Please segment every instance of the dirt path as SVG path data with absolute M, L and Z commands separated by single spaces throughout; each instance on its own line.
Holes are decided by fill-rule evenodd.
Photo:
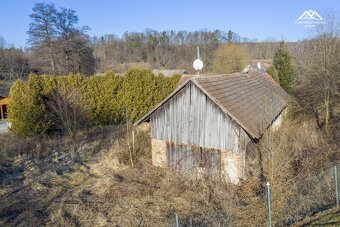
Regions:
M 4 133 L 9 131 L 8 130 L 7 121 L 0 120 L 0 133 Z

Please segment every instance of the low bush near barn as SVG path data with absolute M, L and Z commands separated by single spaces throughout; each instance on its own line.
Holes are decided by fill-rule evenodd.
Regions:
M 100 76 L 87 77 L 79 75 L 63 76 L 56 77 L 50 76 L 42 76 L 30 75 L 27 81 L 17 80 L 12 87 L 10 94 L 11 98 L 9 108 L 9 118 L 13 125 L 13 132 L 18 135 L 23 136 L 31 136 L 47 134 L 53 131 L 68 131 L 69 128 L 76 129 L 75 124 L 80 125 L 76 120 L 87 121 L 80 124 L 84 126 L 104 125 L 123 122 L 132 122 L 139 118 L 170 93 L 176 86 L 179 80 L 179 75 L 169 78 L 161 76 L 154 76 L 149 70 L 131 70 L 121 77 L 110 73 Z M 61 119 L 60 117 L 64 116 L 68 118 L 72 115 L 76 116 L 72 119 Z

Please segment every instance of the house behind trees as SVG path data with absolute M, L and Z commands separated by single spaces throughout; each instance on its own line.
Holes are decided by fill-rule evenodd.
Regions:
M 7 88 L 7 87 L 0 86 L 0 120 L 6 119 L 7 117 L 7 109 L 9 102 L 9 92 Z
M 239 179 L 246 178 L 247 174 L 246 162 L 252 155 L 252 149 L 269 127 L 277 127 L 281 120 L 283 111 L 286 106 L 286 93 L 267 73 L 263 72 L 250 71 L 246 73 L 237 73 L 228 75 L 202 76 L 195 76 L 185 82 L 148 113 L 134 124 L 138 125 L 149 120 L 151 127 L 152 163 L 156 166 L 173 168 L 189 174 L 207 174 L 212 177 L 221 177 L 226 178 L 235 183 L 239 182 Z

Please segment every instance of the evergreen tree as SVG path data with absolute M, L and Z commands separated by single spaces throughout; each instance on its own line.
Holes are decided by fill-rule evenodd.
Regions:
M 233 37 L 234 35 L 232 31 L 230 29 L 227 34 L 227 43 L 230 44 L 233 42 Z
M 290 53 L 286 47 L 284 41 L 282 41 L 281 43 L 280 41 L 280 46 L 276 51 L 273 60 L 273 64 L 278 73 L 278 76 L 279 82 L 282 88 L 284 88 L 287 92 L 291 91 L 291 88 L 293 80 L 293 72 L 292 57 Z
M 274 66 L 270 66 L 266 71 L 276 82 L 280 83 L 278 75 L 278 72 Z

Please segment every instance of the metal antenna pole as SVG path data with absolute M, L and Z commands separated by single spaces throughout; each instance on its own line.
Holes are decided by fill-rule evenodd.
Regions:
M 203 62 L 200 58 L 199 48 L 198 45 L 196 50 L 197 52 L 197 58 L 193 63 L 193 67 L 196 71 L 198 77 L 201 69 L 202 71 L 203 66 L 204 66 Z
M 337 167 L 335 164 L 334 168 L 334 172 L 335 188 L 336 204 L 336 206 L 339 206 L 339 195 L 338 182 L 337 171 Z
M 267 188 L 268 204 L 268 226 L 270 227 L 272 226 L 271 217 L 271 200 L 270 196 L 271 198 L 270 193 L 270 184 L 271 183 L 267 182 Z
M 197 45 L 197 59 L 200 59 L 199 48 Z M 199 75 L 199 70 L 197 70 L 197 75 Z

